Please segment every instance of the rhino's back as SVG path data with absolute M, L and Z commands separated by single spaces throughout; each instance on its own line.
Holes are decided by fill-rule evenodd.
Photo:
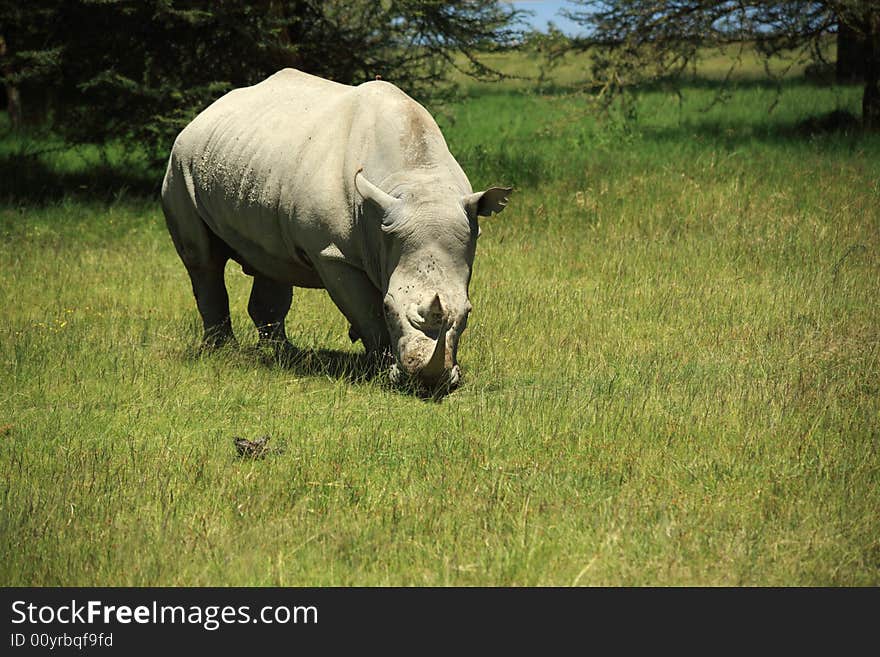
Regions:
M 192 205 L 200 219 L 251 268 L 273 278 L 297 284 L 315 285 L 314 274 L 309 272 L 310 256 L 350 236 L 350 200 L 340 177 L 348 145 L 346 140 L 354 104 L 351 98 L 354 88 L 339 84 L 286 68 L 256 85 L 232 91 L 208 107 L 180 133 L 173 148 L 166 181 L 172 195 Z
M 199 206 L 221 222 L 224 214 L 234 211 L 236 223 L 259 221 L 259 211 L 295 213 L 297 202 L 304 200 L 296 188 L 302 176 L 318 184 L 313 187 L 320 190 L 322 177 L 328 177 L 335 165 L 344 158 L 352 105 L 350 97 L 353 88 L 325 80 L 291 69 L 284 69 L 256 85 L 232 91 L 208 107 L 181 132 L 174 146 L 174 155 L 191 174 Z
M 355 196 L 353 181 L 355 171 L 362 165 L 367 176 L 379 183 L 411 178 L 413 170 L 441 170 L 443 177 L 453 177 L 456 188 L 469 189 L 463 173 L 450 154 L 436 124 L 427 111 L 392 84 L 374 81 L 351 87 L 286 68 L 258 84 L 230 92 L 208 107 L 180 133 L 173 148 L 168 176 L 181 188 L 185 184 L 187 196 L 209 228 L 256 268 L 281 279 L 286 265 L 294 269 L 328 248 L 358 266 L 360 245 L 352 242 Z

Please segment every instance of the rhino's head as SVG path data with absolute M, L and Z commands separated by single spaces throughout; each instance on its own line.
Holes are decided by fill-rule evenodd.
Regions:
M 512 188 L 499 188 L 463 195 L 452 188 L 438 189 L 434 186 L 399 185 L 389 194 L 378 188 L 359 171 L 354 181 L 360 194 L 379 208 L 382 218 L 381 227 L 384 245 L 383 280 L 387 280 L 384 299 L 384 312 L 395 360 L 391 373 L 394 383 L 412 382 L 423 388 L 456 387 L 461 376 L 457 358 L 458 345 L 472 309 L 468 293 L 479 228 L 476 218 L 503 211 Z

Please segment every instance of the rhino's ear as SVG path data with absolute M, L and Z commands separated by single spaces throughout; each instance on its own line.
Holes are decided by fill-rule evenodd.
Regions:
M 381 208 L 386 215 L 400 200 L 388 194 L 369 181 L 362 173 L 363 169 L 362 167 L 355 173 L 355 186 L 359 194 L 365 199 L 373 202 Z
M 469 215 L 473 217 L 479 216 L 489 216 L 493 213 L 499 213 L 506 207 L 509 197 L 513 190 L 512 188 L 507 188 L 493 187 L 483 191 L 469 195 L 464 198 L 464 205 Z

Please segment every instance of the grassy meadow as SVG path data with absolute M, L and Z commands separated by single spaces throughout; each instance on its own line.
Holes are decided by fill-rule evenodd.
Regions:
M 195 349 L 201 329 L 188 281 L 167 234 L 155 192 L 162 175 L 138 188 L 139 163 L 114 150 L 104 157 L 55 145 L 42 156 L 23 156 L 43 144 L 0 130 L 0 380 L 0 585 L 879 585 L 880 560 L 880 136 L 805 128 L 803 121 L 838 109 L 858 113 L 859 87 L 817 86 L 791 76 L 777 99 L 775 84 L 750 76 L 737 81 L 729 103 L 709 107 L 717 89 L 710 80 L 694 81 L 680 98 L 663 88 L 641 93 L 634 125 L 592 115 L 565 78 L 568 63 L 556 85 L 538 90 L 524 82 L 467 85 L 459 101 L 432 110 L 475 188 L 507 182 L 517 188 L 505 213 L 483 221 L 470 295 L 475 309 L 459 353 L 466 384 L 439 404 L 391 390 L 383 375 L 365 378 L 342 316 L 323 291 L 296 290 L 286 329 L 304 357 L 287 365 L 259 352 L 246 308 L 250 280 L 231 264 L 226 271 L 239 346 L 204 356 Z M 232 437 L 269 435 L 273 450 L 262 460 L 238 459 Z

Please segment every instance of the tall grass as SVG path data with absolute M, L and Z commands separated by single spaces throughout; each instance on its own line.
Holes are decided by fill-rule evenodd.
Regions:
M 855 132 L 808 135 L 798 126 L 808 115 L 858 108 L 858 88 L 816 87 L 792 79 L 772 114 L 773 87 L 743 80 L 728 104 L 702 111 L 715 95 L 711 85 L 696 85 L 679 98 L 660 89 L 641 94 L 635 126 L 587 116 L 577 94 L 542 94 L 504 87 L 473 88 L 461 101 L 436 112 L 450 146 L 477 187 L 512 182 L 517 190 L 505 214 L 483 221 L 471 294 L 475 311 L 461 348 L 466 385 L 439 403 L 422 401 L 346 371 L 360 348 L 347 342 L 345 321 L 322 291 L 296 290 L 287 332 L 306 357 L 290 368 L 259 352 L 245 311 L 249 280 L 231 265 L 226 274 L 240 346 L 207 356 L 197 353 L 198 321 L 186 275 L 167 236 L 155 198 L 66 192 L 39 199 L 32 177 L 3 190 L 7 199 L 0 212 L 0 582 L 7 585 L 489 585 L 877 585 L 880 581 L 880 429 L 880 311 L 880 139 Z M 274 449 L 262 460 L 238 459 L 232 437 L 268 435 Z M 57 180 L 59 160 L 49 153 L 39 162 Z

